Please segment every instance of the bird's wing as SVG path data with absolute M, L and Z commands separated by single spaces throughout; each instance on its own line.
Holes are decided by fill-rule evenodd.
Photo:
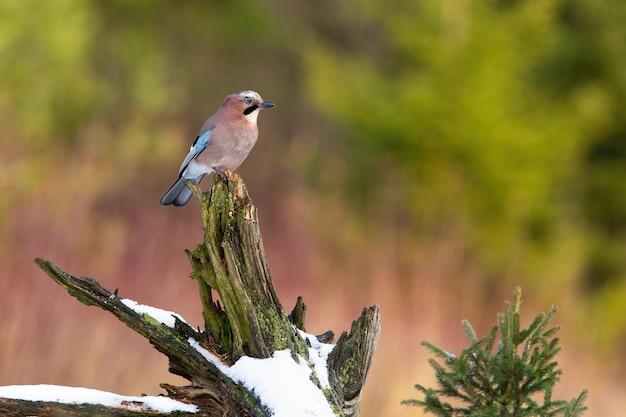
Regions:
M 206 148 L 211 138 L 212 131 L 209 130 L 204 133 L 198 136 L 192 145 L 189 152 L 185 158 L 179 170 L 179 177 L 187 167 L 192 160 Z

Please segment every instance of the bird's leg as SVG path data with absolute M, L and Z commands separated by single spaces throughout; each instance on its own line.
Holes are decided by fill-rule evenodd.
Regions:
M 226 169 L 222 171 L 216 171 L 217 174 L 222 180 L 225 184 L 228 184 L 228 175 L 230 175 L 230 170 Z

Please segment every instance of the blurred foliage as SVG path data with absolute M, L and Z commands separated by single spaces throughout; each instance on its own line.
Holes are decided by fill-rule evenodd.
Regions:
M 573 201 L 580 201 L 579 181 L 585 154 L 600 139 L 589 134 L 605 132 L 621 121 L 610 118 L 611 91 L 598 85 L 597 79 L 567 83 L 558 67 L 564 64 L 554 56 L 563 53 L 569 29 L 562 16 L 565 6 L 574 7 L 561 1 L 522 1 L 509 3 L 469 2 L 435 2 L 406 4 L 391 8 L 379 2 L 354 2 L 347 7 L 358 10 L 342 27 L 352 28 L 368 39 L 360 43 L 361 49 L 326 41 L 323 35 L 306 49 L 307 66 L 310 70 L 309 90 L 323 110 L 345 127 L 353 144 L 350 157 L 365 160 L 355 164 L 353 187 L 372 187 L 372 172 L 394 170 L 403 173 L 408 180 L 407 203 L 428 225 L 443 212 L 455 219 L 465 218 L 472 229 L 470 237 L 494 258 L 500 258 L 508 243 L 520 240 L 541 244 L 558 236 L 559 223 L 569 221 L 579 213 L 569 211 Z M 573 69 L 568 66 L 565 77 L 574 78 Z M 371 27 L 365 28 L 356 20 L 366 20 Z
M 201 120 L 207 117 L 209 103 L 218 106 L 222 97 L 231 92 L 232 79 L 246 80 L 245 86 L 263 76 L 270 70 L 257 64 L 258 57 L 271 50 L 279 37 L 270 17 L 264 13 L 260 2 L 235 1 L 223 4 L 194 1 L 180 5 L 165 1 L 85 1 L 65 0 L 42 3 L 28 0 L 22 2 L 0 1 L 0 97 L 3 161 L 24 172 L 25 176 L 16 176 L 32 187 L 54 163 L 41 160 L 53 154 L 70 152 L 82 157 L 85 152 L 102 163 L 113 162 L 138 169 L 146 164 L 172 159 L 180 143 L 166 138 L 192 138 Z M 17 186 L 9 178 L 8 167 L 2 174 L 2 186 Z M 219 89 L 209 101 L 197 92 Z M 110 178 L 114 183 L 128 178 Z M 226 73 L 229 83 L 220 82 Z M 183 129 L 183 135 L 171 133 Z M 245 48 L 233 47 L 240 42 Z
M 567 252 L 582 260 L 582 267 L 569 277 L 568 286 L 580 282 L 585 291 L 601 289 L 608 281 L 625 289 L 626 265 L 625 225 L 626 217 L 626 120 L 623 116 L 626 66 L 626 29 L 623 24 L 626 8 L 618 1 L 606 0 L 590 3 L 574 0 L 523 0 L 518 1 L 432 2 L 401 2 L 347 1 L 336 14 L 343 17 L 333 30 L 320 29 L 302 52 L 306 62 L 308 92 L 315 98 L 319 108 L 342 127 L 349 144 L 345 157 L 351 160 L 348 187 L 359 202 L 364 197 L 381 206 L 398 204 L 406 207 L 416 225 L 411 232 L 430 238 L 435 230 L 455 230 L 493 279 L 512 275 L 518 279 L 545 270 L 538 282 L 545 282 L 554 268 L 547 265 L 574 262 L 556 254 Z M 400 179 L 406 182 L 401 196 L 394 201 L 380 199 L 380 181 Z M 337 26 L 344 33 L 337 37 Z
M 85 120 L 99 110 L 92 99 L 96 87 L 94 76 L 87 60 L 95 23 L 87 4 L 76 1 L 64 0 L 55 3 L 14 2 L 6 1 L 0 2 L 0 15 L 2 30 L 0 41 L 0 78 L 3 92 L 1 101 L 3 120 L 3 126 L 15 129 L 20 138 L 27 140 L 21 144 L 40 153 L 49 142 L 51 134 L 63 133 L 66 140 L 76 140 L 77 131 Z
M 45 190 L 58 198 L 50 202 L 50 211 L 67 209 L 78 192 L 87 205 L 106 200 L 113 192 L 128 196 L 138 187 L 153 187 L 155 198 L 167 187 L 198 127 L 230 91 L 252 87 L 278 104 L 272 118 L 263 119 L 263 157 L 246 163 L 271 186 L 261 198 L 274 202 L 298 184 L 317 185 L 321 222 L 337 217 L 328 205 L 351 204 L 349 237 L 316 225 L 310 229 L 332 239 L 347 239 L 351 249 L 395 243 L 405 259 L 442 236 L 455 240 L 485 279 L 475 284 L 487 292 L 501 281 L 521 281 L 557 293 L 567 288 L 590 305 L 581 313 L 581 326 L 602 320 L 610 300 L 611 317 L 626 317 L 626 117 L 626 8 L 621 0 L 500 0 L 419 2 L 356 0 L 296 3 L 285 0 L 184 1 L 149 0 L 57 0 L 53 2 L 0 0 L 0 192 L 11 197 L 0 199 L 0 215 L 18 200 Z M 606 347 L 626 339 L 625 325 L 618 319 L 603 322 L 602 340 Z M 327 251 L 341 259 L 338 243 Z M 97 212 L 105 218 L 109 208 Z

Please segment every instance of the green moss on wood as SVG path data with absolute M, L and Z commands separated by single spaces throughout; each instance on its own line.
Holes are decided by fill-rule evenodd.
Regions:
M 227 173 L 228 184 L 216 176 L 211 191 L 200 196 L 205 233 L 204 243 L 195 250 L 187 252 L 193 269 L 191 276 L 198 281 L 200 294 L 203 304 L 203 316 L 207 331 L 233 360 L 243 355 L 261 358 L 268 357 L 276 350 L 289 348 L 305 357 L 308 352 L 304 343 L 288 320 L 275 294 L 263 248 L 256 211 L 240 178 L 235 174 Z M 216 291 L 223 304 L 223 309 L 216 309 L 216 304 L 211 295 L 211 291 Z M 227 328 L 227 331 L 219 331 L 218 326 Z

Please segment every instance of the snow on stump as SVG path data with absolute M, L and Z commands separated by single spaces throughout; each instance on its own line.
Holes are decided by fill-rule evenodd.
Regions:
M 285 313 L 276 295 L 270 276 L 257 219 L 257 214 L 243 182 L 237 174 L 227 173 L 227 183 L 215 176 L 211 190 L 203 194 L 195 184 L 188 184 L 200 202 L 205 231 L 204 242 L 187 254 L 193 270 L 190 276 L 198 282 L 205 330 L 194 329 L 178 314 L 124 299 L 104 288 L 95 279 L 71 275 L 47 260 L 35 259 L 37 265 L 83 304 L 99 307 L 110 312 L 129 327 L 148 339 L 155 348 L 169 358 L 169 371 L 190 381 L 188 386 L 161 385 L 168 397 L 127 397 L 95 390 L 44 385 L 0 387 L 0 416 L 54 415 L 77 416 L 147 416 L 164 415 L 187 416 L 359 416 L 363 388 L 380 332 L 379 306 L 364 308 L 361 316 L 353 322 L 350 332 L 343 332 L 336 344 L 330 344 L 333 338 L 332 331 L 316 337 L 304 332 L 304 320 L 306 308 L 300 296 L 290 316 Z M 215 299 L 217 293 L 222 304 Z

